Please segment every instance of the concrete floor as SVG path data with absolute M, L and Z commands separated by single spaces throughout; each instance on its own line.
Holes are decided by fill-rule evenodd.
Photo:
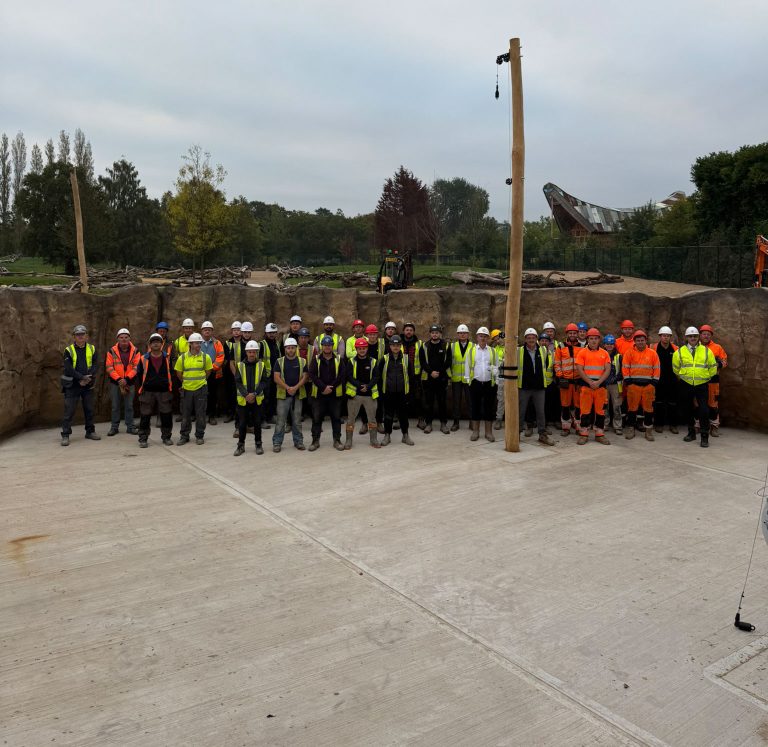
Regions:
M 653 443 L 613 438 L 614 445 L 576 447 L 573 435 L 550 450 L 527 442 L 519 454 L 506 454 L 501 444 L 469 443 L 467 429 L 451 435 L 414 433 L 415 448 L 398 443 L 376 452 L 358 435 L 352 452 L 336 454 L 326 433 L 319 452 L 252 453 L 234 459 L 230 426 L 209 427 L 206 446 L 140 449 L 126 433 L 94 443 L 82 440 L 81 427 L 66 450 L 53 430 L 28 432 L 0 444 L 2 553 L 0 563 L 0 737 L 3 745 L 295 745 L 425 744 L 464 745 L 766 744 L 768 738 L 768 549 L 759 534 L 743 614 L 758 630 L 748 635 L 732 626 L 757 520 L 768 451 L 768 436 L 725 429 L 708 451 L 666 434 Z

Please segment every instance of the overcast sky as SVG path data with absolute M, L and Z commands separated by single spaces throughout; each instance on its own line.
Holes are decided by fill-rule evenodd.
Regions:
M 628 207 L 663 198 L 678 188 L 690 193 L 689 169 L 696 156 L 768 140 L 768 65 L 766 58 L 768 3 L 757 0 L 646 2 L 642 3 L 493 1 L 283 2 L 110 1 L 0 3 L 0 132 L 24 131 L 28 147 L 80 127 L 92 143 L 97 173 L 122 156 L 133 162 L 152 197 L 172 188 L 183 152 L 197 142 L 227 169 L 226 195 L 279 203 L 291 209 L 340 208 L 349 215 L 373 210 L 385 179 L 402 164 L 424 181 L 461 176 L 489 190 L 493 216 L 508 218 L 509 132 L 508 65 L 499 68 L 501 99 L 495 100 L 496 55 L 507 50 L 510 36 L 522 38 L 526 141 L 526 218 L 549 212 L 540 188 L 549 180 L 583 199 L 611 207 Z

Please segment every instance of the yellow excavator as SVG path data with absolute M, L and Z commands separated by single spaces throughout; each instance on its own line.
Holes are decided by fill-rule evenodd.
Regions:
M 754 270 L 753 287 L 761 287 L 768 288 L 768 270 L 766 267 L 768 256 L 768 239 L 761 235 L 756 236 L 756 244 Z
M 379 293 L 385 294 L 392 290 L 404 289 L 412 284 L 412 261 L 410 253 L 406 252 L 404 255 L 400 255 L 397 250 L 390 249 L 386 251 L 377 276 L 377 289 Z

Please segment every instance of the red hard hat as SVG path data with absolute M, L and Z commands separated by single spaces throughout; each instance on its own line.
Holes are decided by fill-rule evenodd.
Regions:
M 647 340 L 647 335 L 644 330 L 640 329 L 638 329 L 633 333 L 632 338 L 633 340 L 637 338 L 638 337 L 645 337 Z
M 365 333 L 368 334 L 378 334 L 379 331 L 375 324 L 369 324 L 365 329 Z
M 354 320 L 351 326 L 353 328 L 358 325 L 363 326 L 364 324 L 362 320 L 358 319 L 357 319 L 355 320 Z
M 356 339 L 354 344 L 355 348 L 359 348 L 366 347 L 366 348 L 370 345 L 365 337 L 361 337 Z
M 699 332 L 707 331 L 711 333 L 714 331 L 712 327 L 708 324 L 704 324 L 699 327 Z
M 625 319 L 626 320 L 622 321 L 620 327 L 623 328 L 634 328 L 634 324 L 631 320 Z
M 592 327 L 587 332 L 587 337 L 592 336 L 601 336 L 601 335 L 600 331 L 596 328 Z
M 572 331 L 578 331 L 578 326 L 574 323 L 569 323 L 565 328 L 565 332 Z

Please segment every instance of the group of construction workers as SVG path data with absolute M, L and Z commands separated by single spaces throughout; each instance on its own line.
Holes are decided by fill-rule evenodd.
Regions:
M 463 407 L 469 410 L 470 441 L 478 441 L 482 424 L 486 441 L 495 441 L 493 431 L 504 427 L 504 380 L 517 383 L 521 430 L 530 438 L 535 427 L 541 444 L 552 447 L 553 426 L 558 422 L 563 437 L 575 431 L 578 445 L 587 443 L 591 429 L 596 442 L 606 444 L 606 416 L 615 433 L 631 440 L 640 431 L 649 441 L 668 424 L 671 433 L 677 433 L 678 411 L 689 429 L 684 439 L 708 446 L 709 435 L 719 435 L 719 372 L 728 365 L 725 350 L 713 340 L 711 326 L 687 327 L 682 345 L 673 344 L 673 331 L 664 325 L 651 345 L 646 332 L 624 319 L 619 336 L 604 334 L 583 322 L 567 324 L 563 341 L 557 340 L 555 324 L 546 321 L 540 335 L 533 327 L 525 330 L 514 361 L 505 361 L 505 334 L 480 325 L 471 341 L 467 324 L 458 325 L 454 340 L 444 339 L 442 326 L 432 324 L 424 341 L 417 336 L 415 324 L 387 322 L 381 337 L 377 326 L 355 318 L 348 338 L 338 334 L 333 316 L 325 316 L 322 332 L 313 338 L 300 315 L 293 315 L 281 337 L 276 323 L 266 323 L 262 340 L 255 340 L 253 323 L 233 321 L 228 340 L 217 338 L 211 321 L 202 322 L 199 333 L 192 318 L 183 319 L 180 335 L 173 340 L 168 323 L 160 321 L 142 350 L 135 345 L 127 328 L 120 328 L 104 360 L 112 406 L 109 436 L 118 435 L 121 419 L 142 448 L 148 447 L 153 414 L 164 445 L 171 446 L 175 410 L 180 429 L 177 446 L 188 444 L 194 431 L 195 444 L 204 445 L 206 425 L 217 425 L 223 411 L 225 423 L 235 422 L 236 456 L 244 454 L 247 435 L 253 433 L 256 454 L 263 454 L 263 431 L 273 429 L 272 450 L 280 453 L 288 426 L 296 450 L 318 450 L 325 417 L 330 420 L 334 449 L 351 450 L 358 415 L 372 448 L 390 445 L 393 431 L 400 429 L 402 443 L 413 447 L 408 421 L 413 418 L 425 434 L 431 433 L 436 418 L 443 435 L 459 430 Z M 94 388 L 99 361 L 85 325 L 77 325 L 63 356 L 62 389 L 65 403 L 60 445 L 68 446 L 78 402 L 82 402 L 87 440 L 100 440 L 94 425 Z M 311 418 L 311 444 L 305 448 L 302 422 Z M 137 428 L 133 414 L 137 396 L 140 416 Z M 448 393 L 453 421 L 449 427 Z

